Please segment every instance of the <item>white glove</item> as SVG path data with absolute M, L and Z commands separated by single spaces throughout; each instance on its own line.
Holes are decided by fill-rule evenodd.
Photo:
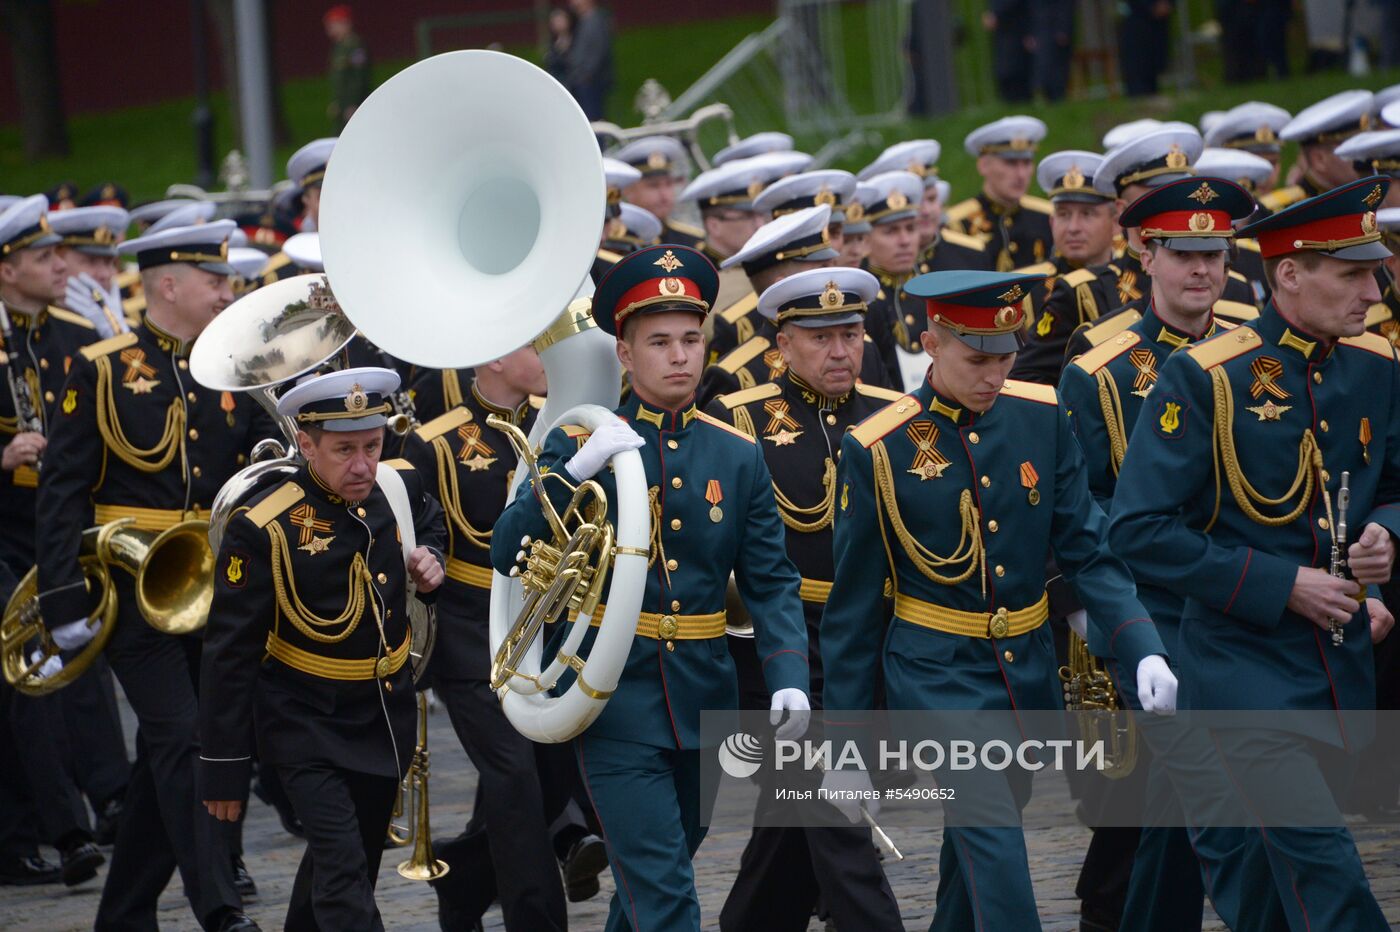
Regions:
M 1176 699 L 1178 682 L 1162 655 L 1153 654 L 1142 659 L 1137 668 L 1138 697 L 1144 711 L 1162 715 L 1170 715 L 1176 711 Z
M 59 626 L 51 630 L 50 634 L 55 644 L 62 650 L 75 650 L 87 644 L 96 634 L 100 623 L 89 624 L 90 620 L 86 618 Z
M 853 824 L 861 822 L 861 805 L 863 804 L 872 817 L 878 814 L 880 807 L 879 799 L 839 798 L 846 792 L 865 794 L 873 792 L 873 787 L 868 773 L 863 770 L 826 770 L 821 784 L 825 800 L 836 808 Z
M 606 422 L 593 432 L 583 446 L 565 465 L 565 469 L 576 482 L 583 482 L 596 476 L 614 455 L 621 452 L 638 449 L 644 446 L 644 441 L 633 429 L 620 420 L 613 419 Z
M 63 667 L 62 659 L 56 654 L 47 659 L 35 672 L 39 678 L 46 679 L 55 675 L 61 671 Z M 30 658 L 30 663 L 38 663 L 44 656 L 42 651 L 35 650 Z
M 115 288 L 109 293 L 88 273 L 84 272 L 68 278 L 64 302 L 66 307 L 84 316 L 92 324 L 103 338 L 118 335 L 112 331 L 112 324 L 93 296 L 94 292 L 101 293 L 119 329 L 117 333 L 126 331 L 127 327 L 121 308 L 119 293 Z
M 778 725 L 785 711 L 788 715 L 787 721 L 776 731 L 776 738 L 784 740 L 794 740 L 801 737 L 808 728 L 810 716 L 810 705 L 807 695 L 798 688 L 782 688 L 773 694 L 770 709 L 770 725 Z
M 1073 612 L 1066 616 L 1066 620 L 1069 628 L 1087 643 L 1088 639 L 1087 628 L 1087 613 L 1084 609 L 1080 609 Z

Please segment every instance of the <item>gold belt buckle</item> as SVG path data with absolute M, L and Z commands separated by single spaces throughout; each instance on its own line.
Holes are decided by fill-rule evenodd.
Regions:
M 989 628 L 991 636 L 998 639 L 1006 637 L 1009 631 L 1009 618 L 1007 609 L 1003 607 L 997 610 L 990 620 Z
M 392 664 L 389 656 L 385 656 L 378 659 L 375 669 L 377 678 L 386 679 L 390 676 Z
M 673 640 L 679 629 L 679 625 L 675 617 L 671 615 L 665 615 L 660 620 L 658 627 L 658 633 L 661 638 L 665 640 Z

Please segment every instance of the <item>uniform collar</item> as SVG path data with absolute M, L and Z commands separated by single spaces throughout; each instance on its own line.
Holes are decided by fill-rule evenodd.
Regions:
M 12 327 L 27 329 L 36 329 L 42 326 L 48 315 L 48 307 L 43 308 L 36 312 L 21 311 L 6 305 L 5 310 Z
M 978 199 L 982 205 L 985 212 L 996 216 L 1014 217 L 1021 212 L 1021 205 L 1005 206 L 996 201 L 983 189 L 978 195 Z
M 933 388 L 926 376 L 915 394 L 921 400 L 924 410 L 929 413 L 939 415 L 956 425 L 961 426 L 972 421 L 974 416 L 969 412 L 942 399 Z
M 471 384 L 471 394 L 480 406 L 490 414 L 493 414 L 517 427 L 522 424 L 530 407 L 529 397 L 514 409 L 497 405 L 490 401 L 480 392 L 477 382 L 474 378 Z
M 332 504 L 337 505 L 347 504 L 346 500 L 328 486 L 319 476 L 312 466 L 308 463 L 304 468 L 313 486 L 320 492 L 321 496 Z
M 901 287 L 915 274 L 913 270 L 907 273 L 899 274 L 882 269 L 866 259 L 865 264 L 868 270 L 875 275 L 882 285 L 888 288 Z
M 171 353 L 178 356 L 188 356 L 194 341 L 184 341 L 168 333 L 159 327 L 148 317 L 144 317 L 141 326 L 145 328 L 162 351 Z
M 702 252 L 718 267 L 728 257 L 719 254 L 707 240 L 700 247 Z
M 835 409 L 848 402 L 854 393 L 854 388 L 839 396 L 829 396 L 823 394 L 798 377 L 789 366 L 780 378 L 802 401 L 819 409 L 826 410 Z
M 660 431 L 676 432 L 689 426 L 698 414 L 693 396 L 688 404 L 677 410 L 672 411 L 654 407 L 643 402 L 634 390 L 616 412 L 634 425 L 648 424 Z
M 1320 362 L 1329 357 L 1333 343 L 1311 333 L 1288 320 L 1271 301 L 1258 318 L 1258 331 L 1266 342 L 1287 350 L 1296 357 L 1312 363 Z
M 1142 332 L 1157 343 L 1170 347 L 1173 352 L 1199 340 L 1212 336 L 1217 331 L 1216 322 L 1211 312 L 1207 312 L 1207 325 L 1200 335 L 1193 334 L 1169 324 L 1155 313 L 1155 302 L 1150 299 L 1143 313 Z

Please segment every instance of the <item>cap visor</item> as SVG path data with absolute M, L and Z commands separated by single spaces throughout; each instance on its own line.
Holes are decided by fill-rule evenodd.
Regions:
M 823 262 L 833 260 L 839 257 L 840 253 L 836 250 L 828 246 L 828 247 L 806 255 L 794 261 L 810 263 Z
M 1093 205 L 1099 205 L 1112 202 L 1116 199 L 1110 194 L 1105 194 L 1094 191 L 1083 193 L 1059 194 L 1050 199 L 1052 204 L 1067 203 L 1079 203 Z
M 897 211 L 883 216 L 873 222 L 874 225 L 882 225 L 911 218 L 917 216 L 917 209 L 912 208 L 910 209 Z
M 1015 353 L 1025 346 L 1024 330 L 1019 330 L 998 334 L 959 334 L 953 330 L 955 336 L 969 346 L 981 352 L 993 355 L 1005 355 Z
M 119 249 L 115 246 L 97 246 L 86 245 L 73 247 L 77 252 L 95 257 L 112 258 L 119 255 Z
M 796 316 L 784 322 L 807 329 L 815 329 L 825 327 L 838 326 L 862 322 L 865 318 L 865 313 L 859 311 L 836 315 Z
M 327 432 L 346 432 L 382 428 L 387 424 L 387 418 L 382 414 L 377 414 L 361 418 L 325 420 L 318 425 Z
M 1394 255 L 1382 240 L 1375 242 L 1348 247 L 1332 252 L 1323 252 L 1322 255 L 1346 261 L 1366 261 L 1385 260 L 1390 258 Z
M 1223 237 L 1165 237 L 1154 240 L 1163 246 L 1176 251 L 1189 252 L 1228 252 L 1232 239 Z
M 236 269 L 231 265 L 224 263 L 195 263 L 196 267 L 202 270 L 216 275 L 231 276 L 237 274 Z

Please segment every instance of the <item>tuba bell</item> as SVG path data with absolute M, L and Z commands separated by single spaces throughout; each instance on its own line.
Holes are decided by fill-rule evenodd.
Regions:
M 323 182 L 320 221 L 322 258 L 346 314 L 367 339 L 396 357 L 427 368 L 450 369 L 486 364 L 534 340 L 549 379 L 549 396 L 525 448 L 533 448 L 557 422 L 600 424 L 617 402 L 620 376 L 612 339 L 597 329 L 590 314 L 588 278 L 605 209 L 604 178 L 597 142 L 581 109 L 561 85 L 541 69 L 517 57 L 473 49 L 443 54 L 419 62 L 388 79 L 360 106 L 340 137 Z M 498 691 L 507 717 L 521 733 L 539 742 L 563 742 L 588 726 L 611 694 L 631 645 L 645 582 L 646 548 L 649 540 L 648 500 L 640 455 L 631 450 L 615 458 L 619 503 L 605 616 L 588 660 L 572 655 L 588 626 L 588 615 L 569 634 L 570 660 L 540 669 L 542 618 L 522 609 L 522 582 L 496 574 L 491 597 L 491 650 L 508 657 Z M 567 537 L 548 542 L 564 565 L 578 566 Z M 559 697 L 548 695 L 560 676 L 571 668 L 580 678 Z M 596 563 L 605 551 L 597 547 L 586 556 L 599 586 L 609 574 Z M 379 233 L 386 228 L 397 231 L 391 242 Z M 516 469 L 517 487 L 529 469 Z M 401 274 L 384 275 L 386 263 Z

